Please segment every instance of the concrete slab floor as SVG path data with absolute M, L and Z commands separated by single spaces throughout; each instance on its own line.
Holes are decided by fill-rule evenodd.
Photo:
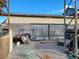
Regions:
M 65 53 L 64 55 L 64 50 L 63 46 L 59 46 L 55 43 L 54 42 L 42 44 L 38 43 L 40 42 L 35 41 L 33 42 L 32 42 L 29 44 L 25 44 L 17 46 L 14 46 L 14 48 L 12 52 L 8 57 L 7 59 L 68 59 L 66 55 Z

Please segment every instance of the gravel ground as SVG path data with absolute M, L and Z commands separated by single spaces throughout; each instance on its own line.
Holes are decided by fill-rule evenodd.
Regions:
M 64 53 L 64 51 L 63 46 L 59 46 L 55 43 L 53 42 L 49 43 L 41 44 L 38 42 L 31 42 L 30 44 L 26 44 L 22 45 L 14 46 L 14 48 L 12 52 L 8 57 L 7 59 L 67 59 L 67 57 Z

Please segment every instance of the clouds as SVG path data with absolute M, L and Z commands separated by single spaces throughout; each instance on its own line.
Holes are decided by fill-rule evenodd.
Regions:
M 62 15 L 64 12 L 64 8 L 56 10 L 54 10 L 47 14 L 58 14 Z M 73 6 L 69 6 L 69 8 L 73 8 Z M 68 5 L 66 5 L 66 10 L 68 7 Z
M 74 7 L 70 5 L 69 8 L 73 8 Z M 66 9 L 68 6 L 69 5 L 66 5 Z
M 59 8 L 58 10 L 54 10 L 50 13 L 55 14 L 61 13 L 60 14 L 64 13 L 64 7 L 60 8 L 62 9 Z M 72 0 L 72 3 L 69 7 L 70 8 L 75 8 L 75 5 L 74 7 L 75 0 Z M 68 8 L 68 4 L 66 6 L 66 10 Z M 79 0 L 78 1 L 79 3 Z M 79 6 L 79 5 L 78 4 L 78 6 Z
M 57 13 L 58 12 L 62 14 L 63 12 L 64 14 L 64 7 L 58 10 L 52 12 L 54 13 Z M 75 2 L 75 0 L 72 0 L 72 3 L 69 7 L 67 3 L 66 8 L 66 9 L 69 8 L 74 8 L 74 6 L 73 2 Z M 78 1 L 79 1 L 79 0 L 78 0 Z
M 65 12 L 64 11 L 64 8 L 60 10 L 61 13 Z M 73 8 L 73 6 L 69 6 L 69 8 Z M 68 5 L 66 5 L 66 10 L 68 7 Z

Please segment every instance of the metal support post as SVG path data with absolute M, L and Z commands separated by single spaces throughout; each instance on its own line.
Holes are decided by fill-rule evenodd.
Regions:
M 77 42 L 78 44 L 77 37 L 77 7 L 78 3 L 77 5 L 78 1 L 79 0 L 75 0 L 75 49 L 76 59 L 79 59 L 77 58 L 78 52 L 78 45 Z
M 65 35 L 66 29 L 66 16 L 65 18 L 66 14 L 66 0 L 64 0 L 64 47 L 66 50 L 66 40 L 65 36 L 66 34 Z
M 10 0 L 8 0 L 8 26 L 10 30 Z
M 50 24 L 48 24 L 48 38 L 50 41 Z

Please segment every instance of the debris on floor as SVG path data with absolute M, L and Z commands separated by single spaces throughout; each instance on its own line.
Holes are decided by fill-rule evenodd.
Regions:
M 9 55 L 8 59 L 67 59 L 67 57 L 65 53 L 64 55 L 63 48 L 62 46 L 58 46 L 58 45 L 54 43 L 50 43 L 42 44 L 38 42 L 33 42 L 30 44 L 26 44 L 15 46 L 14 45 L 13 53 L 12 51 L 11 55 Z

